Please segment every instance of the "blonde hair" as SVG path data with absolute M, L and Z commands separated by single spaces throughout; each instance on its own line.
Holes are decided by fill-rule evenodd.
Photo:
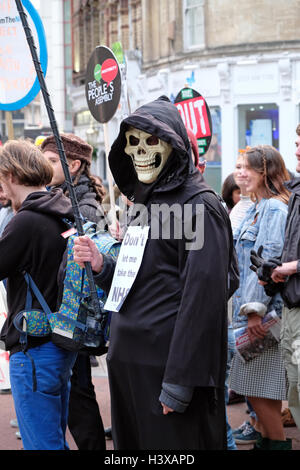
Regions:
M 37 146 L 30 142 L 25 140 L 10 140 L 4 144 L 4 146 L 0 148 L 0 174 L 3 178 L 10 174 L 15 177 L 20 185 L 37 187 L 46 186 L 51 182 L 53 175 L 53 170 L 51 165 L 44 156 Z

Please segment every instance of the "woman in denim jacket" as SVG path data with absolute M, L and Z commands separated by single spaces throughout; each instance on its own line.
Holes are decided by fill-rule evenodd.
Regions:
M 234 233 L 234 237 L 240 272 L 240 285 L 233 297 L 233 328 L 247 327 L 249 336 L 252 341 L 265 335 L 265 331 L 262 325 L 262 318 L 267 311 L 275 310 L 278 316 L 281 316 L 282 300 L 278 293 L 273 297 L 267 296 L 262 285 L 258 284 L 257 275 L 250 268 L 250 253 L 252 249 L 257 250 L 263 244 L 263 258 L 279 257 L 282 252 L 289 194 L 284 185 L 284 181 L 290 179 L 282 158 L 276 149 L 270 146 L 265 145 L 249 149 L 246 154 L 245 174 L 247 183 L 247 191 L 253 195 L 254 205 L 247 211 L 246 216 L 239 228 Z M 247 396 L 256 413 L 261 437 L 256 444 L 256 448 L 287 448 L 291 445 L 285 438 L 281 418 L 281 400 L 286 399 L 286 375 L 279 345 L 275 345 L 262 353 L 259 357 L 245 363 L 235 353 L 231 371 L 230 386 L 236 393 Z

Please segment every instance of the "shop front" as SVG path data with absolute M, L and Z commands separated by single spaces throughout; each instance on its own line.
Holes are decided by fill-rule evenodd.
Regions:
M 197 62 L 174 65 L 155 74 L 151 70 L 151 76 L 142 75 L 144 93 L 143 102 L 151 101 L 162 94 L 167 94 L 172 100 L 183 87 L 189 86 L 201 94 L 206 100 L 211 112 L 212 122 L 212 138 L 210 148 L 204 156 L 207 161 L 205 176 L 206 180 L 217 192 L 221 192 L 222 182 L 234 169 L 239 149 L 243 149 L 247 146 L 264 145 L 272 145 L 280 151 L 289 170 L 294 172 L 295 166 L 294 144 L 295 140 L 295 129 L 300 120 L 300 54 L 293 54 L 285 52 L 279 55 L 259 56 L 246 59 L 242 57 L 231 57 L 224 59 Z

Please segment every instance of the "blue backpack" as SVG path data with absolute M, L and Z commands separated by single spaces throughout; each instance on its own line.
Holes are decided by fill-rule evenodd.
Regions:
M 57 346 L 70 351 L 83 351 L 90 354 L 99 355 L 106 352 L 109 338 L 109 329 L 111 312 L 105 311 L 104 306 L 107 296 L 100 288 L 96 287 L 101 313 L 101 320 L 96 320 L 91 307 L 90 291 L 87 277 L 84 269 L 74 262 L 73 255 L 74 240 L 77 234 L 69 236 L 67 247 L 67 257 L 61 306 L 56 312 L 52 312 L 33 279 L 27 272 L 23 273 L 27 286 L 27 292 L 25 309 L 17 314 L 14 320 L 14 325 L 20 333 L 20 341 L 23 346 L 23 350 L 26 350 L 27 340 L 27 335 L 37 337 L 43 337 L 51 334 L 51 339 Z M 96 224 L 89 222 L 84 225 L 85 235 L 89 236 L 96 244 L 99 250 L 103 254 L 109 255 L 116 260 L 120 249 L 120 244 L 106 232 L 96 232 Z M 38 301 L 42 309 L 32 309 L 32 301 L 33 295 Z M 87 346 L 96 342 L 98 346 Z

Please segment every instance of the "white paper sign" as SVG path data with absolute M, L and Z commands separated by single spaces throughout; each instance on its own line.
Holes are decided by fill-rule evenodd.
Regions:
M 140 268 L 149 233 L 149 227 L 141 227 L 133 226 L 128 228 L 122 243 L 116 266 L 111 288 L 104 309 L 110 311 L 119 312 L 135 280 Z

